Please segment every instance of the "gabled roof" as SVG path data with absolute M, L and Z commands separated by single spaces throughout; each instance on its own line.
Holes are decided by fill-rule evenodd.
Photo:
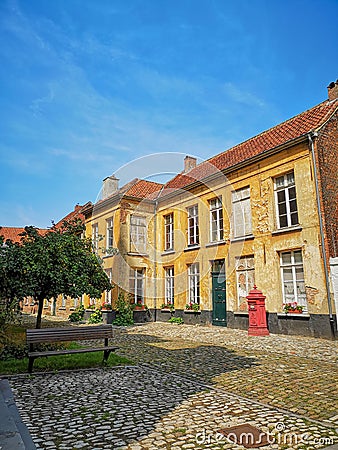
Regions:
M 15 243 L 20 243 L 22 238 L 21 234 L 25 232 L 25 228 L 13 227 L 0 227 L 0 236 L 4 236 L 4 241 L 9 240 L 10 240 Z M 39 234 L 44 235 L 49 231 L 51 230 L 45 229 L 37 229 L 39 233 Z
M 224 170 L 264 153 L 303 136 L 311 132 L 319 130 L 338 108 L 338 99 L 331 101 L 325 101 L 306 111 L 268 130 L 221 153 L 198 165 L 187 173 L 183 173 L 179 174 L 166 183 L 162 195 L 166 195 L 171 191 L 185 187 L 194 182 L 202 179 L 218 171 Z
M 134 197 L 141 199 L 145 199 L 154 200 L 159 194 L 163 186 L 163 184 L 145 180 L 137 180 L 135 184 L 134 184 L 129 188 L 123 192 L 123 195 Z

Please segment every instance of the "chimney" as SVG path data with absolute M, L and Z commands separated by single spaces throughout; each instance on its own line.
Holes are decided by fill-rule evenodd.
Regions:
M 338 98 L 338 80 L 335 81 L 337 82 L 331 82 L 328 87 L 328 95 L 329 101 L 330 101 L 334 100 Z
M 196 167 L 197 163 L 197 159 L 193 157 L 189 156 L 186 156 L 184 159 L 184 169 L 183 173 L 187 173 L 188 172 L 192 169 Z
M 115 175 L 111 175 L 113 176 L 106 177 L 103 181 L 102 196 L 102 200 L 103 200 L 109 197 L 115 193 L 118 189 L 118 183 L 119 179 L 116 178 Z

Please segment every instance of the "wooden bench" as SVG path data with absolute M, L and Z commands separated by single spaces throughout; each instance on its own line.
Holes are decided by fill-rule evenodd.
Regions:
M 29 346 L 29 351 L 28 355 L 29 359 L 28 368 L 28 372 L 31 373 L 33 368 L 34 360 L 39 357 L 45 357 L 50 356 L 72 354 L 103 351 L 103 361 L 107 361 L 109 356 L 110 352 L 115 350 L 119 347 L 108 345 L 108 339 L 113 337 L 112 325 L 98 325 L 100 326 L 68 327 L 55 328 L 33 329 L 26 329 L 26 341 Z M 104 346 L 100 347 L 89 347 L 78 349 L 55 350 L 53 351 L 48 350 L 44 351 L 34 351 L 34 345 L 41 343 L 48 343 L 67 342 L 85 340 L 93 340 L 96 339 L 104 339 Z

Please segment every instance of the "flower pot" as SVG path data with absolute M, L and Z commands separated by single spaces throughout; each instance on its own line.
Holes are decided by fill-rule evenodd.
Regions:
M 295 310 L 291 311 L 288 311 L 287 314 L 302 314 L 303 311 L 299 310 Z
M 103 323 L 108 324 L 112 324 L 112 323 L 116 318 L 116 311 L 112 310 L 101 310 L 102 315 L 102 319 Z
M 84 313 L 83 320 L 88 321 L 89 317 L 93 314 L 95 310 L 93 309 L 85 309 Z

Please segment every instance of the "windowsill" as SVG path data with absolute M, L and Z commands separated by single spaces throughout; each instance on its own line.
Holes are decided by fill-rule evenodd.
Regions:
M 66 310 L 66 307 L 59 307 L 58 310 Z
M 189 314 L 201 314 L 201 310 L 196 311 L 194 310 L 184 310 L 184 313 Z
M 206 247 L 211 247 L 220 245 L 224 245 L 226 242 L 227 241 L 224 240 L 220 241 L 210 242 L 206 244 Z
M 248 311 L 235 311 L 233 312 L 234 316 L 243 316 L 241 315 L 247 316 L 249 315 Z
M 282 317 L 280 318 L 288 317 L 298 319 L 305 318 L 303 319 L 308 319 L 310 318 L 310 314 L 306 313 L 277 313 L 277 317 Z
M 297 231 L 302 231 L 302 227 L 298 225 L 297 226 L 282 228 L 271 232 L 273 233 L 270 234 L 274 235 L 278 235 L 283 233 L 287 233 Z
M 162 308 L 160 311 L 163 313 L 174 313 L 175 311 L 175 309 L 171 310 L 168 308 Z
M 70 310 L 71 311 L 75 311 L 76 308 L 75 307 L 71 307 Z
M 185 252 L 196 250 L 200 249 L 200 245 L 198 244 L 196 245 L 192 245 L 185 248 L 184 251 Z
M 160 255 L 163 256 L 170 255 L 175 253 L 175 250 L 173 249 L 168 249 L 170 250 L 166 250 Z
M 149 257 L 149 254 L 145 253 L 135 252 L 127 252 L 127 255 L 130 256 L 148 257 Z
M 253 240 L 255 236 L 251 234 L 249 235 L 243 236 L 232 238 L 230 239 L 230 243 L 239 242 L 249 240 Z

